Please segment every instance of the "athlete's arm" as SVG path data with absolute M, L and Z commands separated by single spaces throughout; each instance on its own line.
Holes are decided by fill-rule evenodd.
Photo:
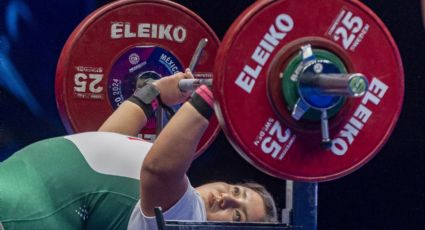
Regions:
M 141 201 L 142 209 L 145 214 L 150 216 L 154 215 L 154 208 L 159 206 L 166 210 L 172 207 L 184 194 L 187 189 L 188 181 L 186 177 L 186 173 L 194 157 L 196 148 L 201 137 L 208 125 L 208 120 L 198 113 L 190 103 L 186 102 L 178 111 L 161 132 L 145 159 L 142 166 L 141 175 Z
M 128 101 L 124 101 L 111 115 L 101 126 L 98 131 L 113 132 L 120 133 L 126 135 L 133 136 L 137 136 L 140 130 L 145 126 L 147 122 L 147 118 L 145 114 L 141 108 L 137 105 L 132 102 Z
M 132 136 L 136 136 L 140 131 L 146 124 L 148 119 L 146 115 L 140 106 L 130 101 L 126 100 L 122 105 L 120 105 L 102 125 L 98 131 L 114 132 L 119 133 L 126 135 Z M 189 70 L 184 73 L 177 73 L 173 75 L 168 77 L 164 77 L 158 80 L 153 83 L 159 91 L 162 102 L 167 105 L 173 105 L 181 103 L 185 101 L 189 95 L 189 93 L 182 93 L 178 88 L 178 83 L 181 79 L 188 78 L 193 78 L 193 76 Z

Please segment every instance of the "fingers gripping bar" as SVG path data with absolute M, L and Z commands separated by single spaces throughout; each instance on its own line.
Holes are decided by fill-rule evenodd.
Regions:
M 210 86 L 212 85 L 212 79 L 183 79 L 179 81 L 178 85 L 179 89 L 183 92 L 192 91 L 198 87 L 203 84 Z M 208 38 L 204 38 L 200 40 L 194 53 L 188 68 L 189 68 L 191 72 L 194 72 L 196 66 L 199 60 L 204 48 L 208 42 Z M 164 123 L 164 111 L 162 107 L 159 107 L 156 113 L 156 127 L 157 125 L 156 131 L 157 136 L 161 131 L 165 124 Z

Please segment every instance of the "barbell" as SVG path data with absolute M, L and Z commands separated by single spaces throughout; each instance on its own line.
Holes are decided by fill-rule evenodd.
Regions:
M 69 132 L 95 131 L 102 123 L 135 89 L 137 78 L 142 72 L 152 72 L 151 78 L 160 78 L 183 70 L 187 66 L 194 70 L 195 79 L 180 83 L 183 90 L 192 90 L 201 84 L 210 84 L 214 92 L 216 116 L 211 117 L 210 124 L 197 149 L 198 156 L 213 142 L 221 127 L 229 141 L 241 156 L 261 171 L 278 178 L 314 182 L 332 180 L 348 174 L 359 168 L 375 156 L 388 139 L 394 128 L 401 110 L 404 92 L 404 79 L 402 63 L 398 49 L 389 31 L 378 17 L 360 1 L 336 0 L 271 0 L 257 1 L 244 11 L 230 27 L 221 43 L 210 27 L 198 16 L 188 9 L 174 2 L 161 0 L 143 0 L 135 1 L 123 0 L 108 4 L 89 15 L 74 31 L 66 42 L 58 62 L 56 78 L 56 96 L 58 108 L 63 122 Z M 141 131 L 141 137 L 148 139 L 155 137 L 155 121 L 149 121 L 147 127 Z M 155 12 L 161 12 L 160 18 Z

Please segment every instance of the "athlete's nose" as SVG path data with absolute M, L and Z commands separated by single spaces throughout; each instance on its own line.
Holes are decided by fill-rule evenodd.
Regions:
M 234 208 L 238 206 L 238 201 L 232 196 L 225 193 L 224 193 L 220 195 L 220 197 L 219 204 L 220 208 L 224 209 L 229 208 Z

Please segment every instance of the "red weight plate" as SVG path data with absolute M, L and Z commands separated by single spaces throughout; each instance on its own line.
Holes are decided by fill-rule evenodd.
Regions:
M 215 77 L 213 86 L 217 105 L 217 112 L 224 131 L 233 145 L 243 157 L 259 169 L 278 178 L 305 181 L 325 181 L 338 178 L 354 171 L 370 160 L 381 148 L 388 139 L 396 124 L 401 110 L 404 92 L 404 80 L 402 64 L 397 46 L 386 27 L 374 13 L 359 1 L 337 0 L 297 0 L 275 1 L 258 1 L 245 11 L 232 25 L 225 36 L 217 54 L 214 72 Z M 313 48 L 326 50 L 338 56 L 350 72 L 365 73 L 371 85 L 363 98 L 348 99 L 339 112 L 329 120 L 330 134 L 333 145 L 329 151 L 320 147 L 321 137 L 319 124 L 305 125 L 292 119 L 286 105 L 282 102 L 270 100 L 271 91 L 280 90 L 280 86 L 268 85 L 278 78 L 284 67 L 305 44 L 311 44 Z M 283 107 L 281 114 L 275 113 L 274 106 Z
M 205 37 L 209 41 L 199 60 L 194 74 L 195 78 L 212 78 L 213 65 L 219 44 L 218 38 L 209 26 L 198 16 L 188 9 L 174 2 L 162 0 L 144 0 L 136 1 L 124 0 L 114 2 L 103 7 L 90 14 L 73 32 L 68 39 L 62 51 L 57 67 L 55 88 L 57 104 L 63 122 L 69 133 L 97 130 L 112 112 L 134 91 L 137 76 L 148 71 L 155 71 L 158 77 L 167 76 L 179 71 L 183 71 L 189 64 L 199 41 Z M 205 134 L 202 138 L 197 150 L 197 154 L 201 153 L 212 143 L 219 131 L 217 118 L 213 117 Z M 141 136 L 147 139 L 154 139 L 155 123 L 150 122 L 147 127 L 141 131 Z

